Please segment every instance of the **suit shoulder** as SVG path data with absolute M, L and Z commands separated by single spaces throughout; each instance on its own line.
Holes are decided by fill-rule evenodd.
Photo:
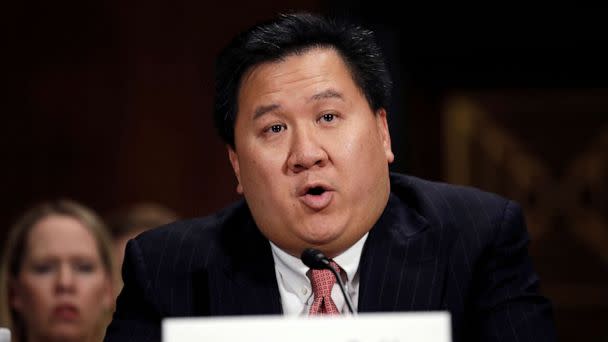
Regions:
M 416 177 L 396 174 L 391 174 L 391 191 L 411 208 L 433 225 L 437 227 L 446 228 L 450 231 L 464 233 L 465 235 L 474 234 L 476 239 L 484 237 L 491 240 L 505 220 L 506 215 L 511 214 L 521 217 L 521 211 L 518 204 L 501 196 L 472 187 L 451 184 L 420 179 Z
M 497 194 L 485 191 L 474 187 L 427 180 L 412 176 L 397 174 L 391 174 L 392 191 L 416 203 L 420 203 L 440 208 L 465 205 L 471 209 L 478 209 L 483 208 L 501 210 L 511 201 Z
M 167 257 L 181 261 L 174 264 L 178 265 L 197 263 L 193 258 L 203 255 L 209 258 L 218 247 L 220 243 L 222 231 L 229 225 L 234 218 L 239 216 L 246 207 L 243 201 L 239 201 L 209 216 L 178 221 L 143 232 L 134 239 L 144 259 L 152 263 L 160 263 Z

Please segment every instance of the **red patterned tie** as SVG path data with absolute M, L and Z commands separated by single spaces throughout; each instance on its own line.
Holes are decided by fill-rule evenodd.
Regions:
M 314 300 L 309 312 L 309 315 L 325 315 L 340 314 L 340 313 L 331 297 L 331 292 L 333 287 L 336 282 L 336 279 L 333 273 L 329 270 L 319 270 L 311 269 L 311 278 L 312 288 L 314 296 Z M 331 261 L 330 265 L 340 274 L 340 268 L 335 262 Z

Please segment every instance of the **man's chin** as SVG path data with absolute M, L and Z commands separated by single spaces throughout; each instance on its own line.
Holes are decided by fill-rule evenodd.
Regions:
M 340 230 L 334 228 L 336 227 L 326 228 L 318 228 L 314 228 L 308 229 L 302 234 L 302 240 L 314 246 L 319 247 L 325 245 L 332 244 L 341 237 L 343 232 Z
M 328 257 L 332 257 L 340 254 L 342 251 L 341 245 L 345 244 L 340 234 L 325 234 L 327 235 L 319 236 L 309 237 L 305 239 L 301 249 L 312 248 L 318 249 L 325 253 Z

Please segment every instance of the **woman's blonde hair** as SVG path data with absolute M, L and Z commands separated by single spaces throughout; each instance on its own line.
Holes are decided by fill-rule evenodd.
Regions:
M 99 217 L 90 209 L 71 200 L 62 199 L 42 203 L 26 211 L 23 215 L 11 228 L 5 246 L 0 265 L 0 326 L 10 328 L 14 341 L 26 341 L 25 327 L 21 318 L 10 306 L 10 300 L 9 287 L 10 281 L 18 276 L 25 253 L 25 249 L 27 245 L 27 238 L 33 226 L 42 219 L 54 215 L 68 216 L 77 220 L 88 229 L 95 239 L 104 269 L 108 276 L 111 284 L 114 282 L 112 249 L 108 232 L 106 227 Z M 101 339 L 113 310 L 109 310 L 108 314 L 104 316 L 99 325 L 99 331 L 94 333 Z

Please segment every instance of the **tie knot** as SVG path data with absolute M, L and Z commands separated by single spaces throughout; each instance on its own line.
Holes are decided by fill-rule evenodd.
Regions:
M 325 269 L 321 270 L 311 269 L 311 281 L 314 297 L 324 297 L 331 296 L 331 292 L 333 287 L 337 280 L 333 273 L 329 270 Z M 340 268 L 334 261 L 330 261 L 330 266 L 340 275 Z

